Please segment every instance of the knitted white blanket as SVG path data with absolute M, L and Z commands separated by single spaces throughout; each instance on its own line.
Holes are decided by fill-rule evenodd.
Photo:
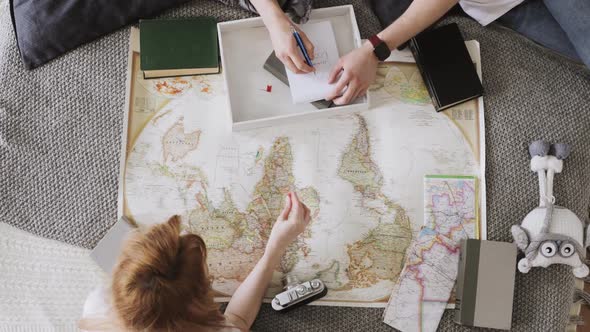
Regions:
M 81 315 L 84 302 L 89 292 L 103 281 L 104 275 L 89 256 L 89 250 L 77 248 L 57 241 L 40 238 L 0 222 L 0 332 L 11 331 L 25 332 L 54 331 L 78 331 L 77 322 Z

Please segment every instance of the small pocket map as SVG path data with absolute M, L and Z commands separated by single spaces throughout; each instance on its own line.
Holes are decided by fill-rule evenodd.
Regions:
M 471 176 L 427 175 L 424 179 L 424 226 L 433 230 L 437 233 L 444 235 L 457 242 L 466 238 L 479 238 L 480 228 L 478 214 L 478 200 L 477 177 Z
M 477 204 L 477 179 L 472 176 L 448 176 L 437 175 L 424 177 L 424 226 L 408 250 L 404 267 L 397 283 L 394 287 L 383 317 L 385 323 L 402 331 L 435 331 L 451 296 L 457 275 L 460 250 L 460 240 L 468 238 L 480 238 L 480 232 Z

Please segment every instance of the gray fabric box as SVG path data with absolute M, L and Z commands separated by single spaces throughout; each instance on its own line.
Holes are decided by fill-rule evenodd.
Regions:
M 115 223 L 102 239 L 99 242 L 95 248 L 91 251 L 90 256 L 107 274 L 111 274 L 112 271 L 116 264 L 124 243 L 128 236 L 134 228 L 126 217 L 122 217 L 119 221 Z
M 506 330 L 511 328 L 516 262 L 516 247 L 513 243 L 469 239 L 461 241 L 461 253 L 457 279 L 455 309 L 455 322 L 462 325 L 492 328 Z

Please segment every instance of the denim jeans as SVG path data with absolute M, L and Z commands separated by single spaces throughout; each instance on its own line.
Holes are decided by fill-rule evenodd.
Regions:
M 526 0 L 502 16 L 496 22 L 515 31 L 540 44 L 576 61 L 582 62 L 590 69 L 590 0 Z M 387 26 L 401 15 L 409 6 L 412 0 L 373 0 L 372 6 L 382 25 Z M 453 12 L 463 12 L 456 6 Z
M 590 69 L 590 0 L 528 0 L 508 12 L 497 20 L 498 23 L 516 31 L 530 39 L 567 57 L 584 63 Z

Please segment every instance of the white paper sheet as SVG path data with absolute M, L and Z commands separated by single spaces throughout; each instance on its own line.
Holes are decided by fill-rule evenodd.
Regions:
M 287 69 L 287 74 L 291 91 L 292 98 L 294 104 L 305 103 L 320 100 L 325 98 L 333 88 L 333 85 L 328 84 L 328 80 L 330 72 L 339 59 L 339 55 L 333 29 L 330 21 L 321 21 L 323 22 L 311 23 L 302 25 L 301 28 L 314 45 L 314 52 L 315 56 L 312 62 L 316 71 L 315 73 L 301 74 L 296 74 Z

